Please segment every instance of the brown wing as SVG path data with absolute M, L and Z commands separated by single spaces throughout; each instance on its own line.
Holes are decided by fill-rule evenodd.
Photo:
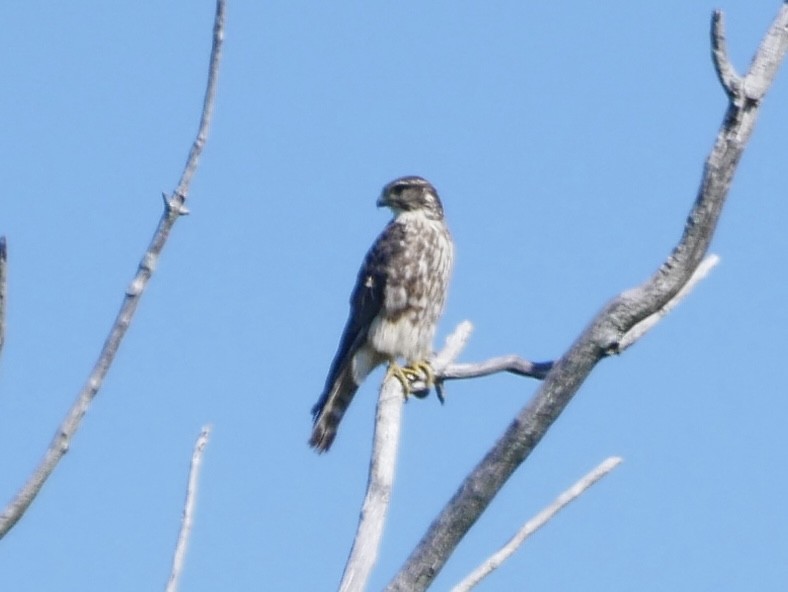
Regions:
M 383 307 L 390 264 L 402 250 L 405 233 L 403 225 L 391 221 L 369 250 L 360 269 L 350 301 L 350 313 L 336 353 L 331 365 L 323 392 L 312 410 L 314 425 L 309 444 L 321 451 L 328 450 L 335 436 L 338 425 L 359 386 L 353 375 L 353 357 L 366 342 L 370 326 Z

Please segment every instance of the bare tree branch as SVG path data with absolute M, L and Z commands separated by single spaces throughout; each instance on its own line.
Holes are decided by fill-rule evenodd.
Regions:
M 177 592 L 193 523 L 194 510 L 196 503 L 199 475 L 204 451 L 208 443 L 211 430 L 211 426 L 205 425 L 195 443 L 191 461 L 181 526 L 174 554 L 170 576 L 166 588 L 166 592 Z
M 465 379 L 481 377 L 500 372 L 507 372 L 521 376 L 543 380 L 555 364 L 551 361 L 533 362 L 522 358 L 516 355 L 509 355 L 492 358 L 481 362 L 449 364 L 443 371 L 436 375 L 436 381 L 441 382 L 448 380 Z M 694 288 L 719 262 L 719 256 L 712 254 L 704 259 L 684 286 L 668 303 L 659 310 L 641 321 L 625 334 L 614 353 L 620 353 L 640 339 L 685 298 Z M 426 389 L 426 383 L 422 380 L 417 380 L 412 383 L 414 390 Z
M 526 539 L 549 521 L 561 510 L 619 465 L 623 460 L 619 457 L 609 457 L 556 498 L 552 503 L 523 525 L 519 531 L 501 548 L 453 588 L 451 592 L 467 592 L 476 586 L 479 582 L 496 569 L 518 549 Z
M 770 87 L 784 58 L 788 43 L 788 2 L 784 1 L 778 15 L 772 23 L 760 45 L 751 65 L 748 73 L 743 82 L 743 90 L 747 100 L 757 104 L 761 101 Z
M 742 91 L 742 80 L 736 71 L 729 58 L 727 50 L 724 27 L 724 14 L 719 10 L 714 10 L 712 17 L 711 38 L 713 63 L 719 80 L 723 88 L 731 101 L 738 101 Z
M 507 372 L 521 376 L 535 378 L 540 380 L 545 378 L 553 365 L 553 361 L 539 362 L 532 362 L 515 355 L 508 355 L 489 359 L 481 362 L 471 363 L 459 363 L 450 365 L 436 377 L 443 381 L 481 377 L 500 372 Z
M 401 384 L 397 378 L 390 375 L 381 387 L 377 408 L 372 453 L 369 471 L 367 490 L 360 515 L 356 535 L 345 568 L 339 590 L 343 592 L 363 591 L 377 559 L 378 552 L 388 510 L 396 465 L 403 403 L 405 399 Z M 445 347 L 431 362 L 434 370 L 437 375 L 457 357 L 466 344 L 472 330 L 471 322 L 465 321 L 447 338 Z
M 400 430 L 403 405 L 405 400 L 401 383 L 395 378 L 391 377 L 381 385 L 377 407 L 372 452 L 370 463 L 367 489 L 359 518 L 356 535 L 345 567 L 339 588 L 340 592 L 363 591 L 376 561 L 387 514 L 393 484 Z
M 711 254 L 704 259 L 698 266 L 693 274 L 687 282 L 665 306 L 636 324 L 624 335 L 619 343 L 615 353 L 621 353 L 641 338 L 649 331 L 690 293 L 700 281 L 702 281 L 719 262 L 720 258 L 715 254 Z
M 7 249 L 6 238 L 0 235 L 0 353 L 2 353 L 5 337 L 6 309 L 7 287 Z
M 137 308 L 142 294 L 155 268 L 162 250 L 177 219 L 187 212 L 184 206 L 190 183 L 200 157 L 210 123 L 216 90 L 224 31 L 225 13 L 225 0 L 217 0 L 207 87 L 199 129 L 177 189 L 169 198 L 165 198 L 165 208 L 150 244 L 139 265 L 135 276 L 128 287 L 119 312 L 112 326 L 97 360 L 86 382 L 56 433 L 44 457 L 35 471 L 0 516 L 0 539 L 12 528 L 28 508 L 57 464 L 67 451 L 86 411 L 100 388 Z
M 213 27 L 212 46 L 209 63 L 208 77 L 199 126 L 197 135 L 190 150 L 185 167 L 177 188 L 175 194 L 181 197 L 181 205 L 186 199 L 193 175 L 196 171 L 207 137 L 211 122 L 218 83 L 219 68 L 222 55 L 224 37 L 226 13 L 226 0 L 217 0 Z
M 527 458 L 600 360 L 619 350 L 622 339 L 639 322 L 663 308 L 690 279 L 706 252 L 714 232 L 737 165 L 754 127 L 761 98 L 770 85 L 788 47 L 788 4 L 784 3 L 758 51 L 744 82 L 748 97 L 742 102 L 731 100 L 712 151 L 707 160 L 697 197 L 689 215 L 680 241 L 657 272 L 640 286 L 622 293 L 603 308 L 554 366 L 532 400 L 519 413 L 499 440 L 463 482 L 389 585 L 387 591 L 418 592 L 424 590 L 430 585 L 460 541 L 518 466 Z

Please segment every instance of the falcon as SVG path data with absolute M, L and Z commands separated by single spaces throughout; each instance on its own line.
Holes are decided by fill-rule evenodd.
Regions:
M 372 370 L 383 363 L 389 363 L 389 372 L 401 380 L 406 395 L 410 393 L 409 378 L 427 375 L 428 386 L 433 379 L 429 358 L 437 322 L 443 310 L 453 263 L 453 243 L 444 219 L 443 208 L 437 192 L 429 182 L 417 175 L 395 179 L 384 187 L 377 201 L 377 207 L 388 206 L 393 213 L 393 217 L 366 254 L 350 299 L 350 314 L 328 374 L 323 392 L 312 410 L 314 424 L 309 444 L 319 452 L 327 452 L 335 438 L 340 421 L 361 383 Z M 404 359 L 407 366 L 399 367 L 398 359 Z

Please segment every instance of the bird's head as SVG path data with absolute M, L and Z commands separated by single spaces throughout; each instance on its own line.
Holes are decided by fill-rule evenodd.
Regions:
M 383 189 L 377 201 L 377 207 L 387 206 L 397 215 L 404 212 L 422 211 L 429 219 L 439 220 L 443 219 L 443 208 L 435 188 L 426 180 L 417 176 L 405 176 L 397 179 L 387 184 Z

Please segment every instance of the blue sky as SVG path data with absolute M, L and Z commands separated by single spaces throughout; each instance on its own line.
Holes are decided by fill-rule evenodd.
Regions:
M 732 60 L 743 71 L 780 5 L 776 2 L 524 2 L 336 3 L 230 0 L 225 53 L 213 130 L 190 196 L 191 215 L 179 222 L 117 359 L 72 448 L 26 516 L 0 544 L 1 587 L 10 590 L 143 590 L 163 588 L 177 532 L 192 444 L 203 424 L 213 423 L 182 591 L 335 589 L 350 546 L 365 482 L 379 372 L 358 393 L 330 453 L 319 457 L 307 447 L 310 417 L 346 318 L 348 297 L 363 254 L 389 217 L 373 206 L 381 186 L 396 176 L 419 173 L 440 191 L 457 247 L 457 264 L 437 343 L 461 320 L 471 319 L 476 330 L 462 358 L 469 362 L 512 352 L 538 361 L 558 357 L 606 300 L 647 277 L 666 256 L 681 231 L 726 104 L 709 59 L 708 24 L 712 8 L 725 9 Z M 785 182 L 788 89 L 783 74 L 768 95 L 755 133 L 739 169 L 712 248 L 723 262 L 678 309 L 624 356 L 601 363 L 573 402 L 459 547 L 434 586 L 447 590 L 565 487 L 608 455 L 621 455 L 624 464 L 540 532 L 479 590 L 785 590 L 788 532 L 783 353 L 788 285 L 777 278 L 787 244 Z M 0 360 L 0 504 L 11 497 L 33 468 L 88 374 L 161 211 L 161 193 L 174 187 L 196 128 L 209 48 L 213 2 L 74 2 L 12 4 L 1 24 L 7 59 L 0 140 L 0 230 L 9 240 L 10 268 L 7 343 Z M 444 407 L 433 398 L 408 403 L 389 523 L 370 590 L 386 584 L 446 500 L 536 389 L 534 381 L 506 375 L 449 384 Z

